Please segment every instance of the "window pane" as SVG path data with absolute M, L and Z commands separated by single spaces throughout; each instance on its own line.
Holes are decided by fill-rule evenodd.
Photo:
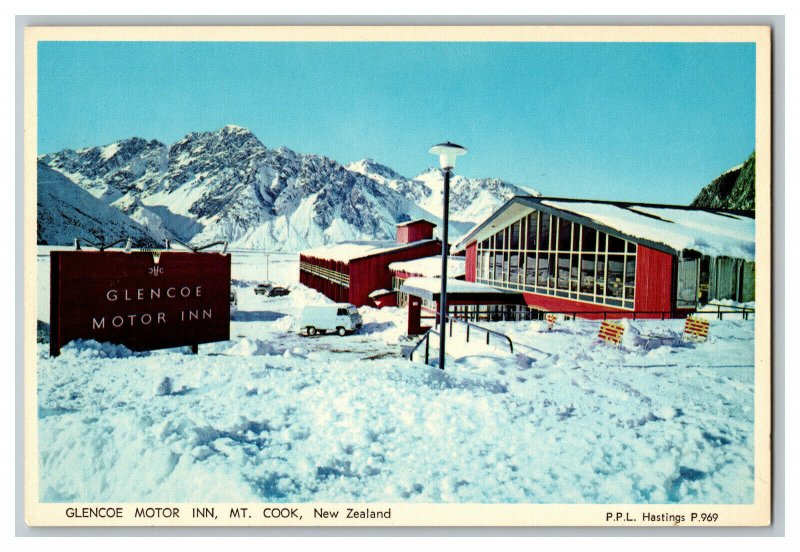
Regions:
M 578 255 L 576 254 L 571 255 L 570 274 L 570 291 L 578 291 L 579 276 Z
M 509 255 L 508 251 L 504 251 L 502 255 L 502 273 L 498 276 L 498 280 L 508 281 L 509 261 Z
M 510 249 L 519 249 L 520 225 L 520 221 L 513 223 L 510 229 Z
M 550 251 L 554 251 L 557 249 L 557 245 L 556 241 L 557 237 L 557 230 L 559 218 L 551 215 L 550 235 L 549 248 Z
M 488 238 L 481 243 L 481 247 L 484 249 L 489 249 L 490 247 L 490 239 Z
M 585 252 L 592 252 L 592 253 L 596 251 L 596 247 L 597 231 L 593 228 L 583 226 L 582 231 L 581 250 Z
M 569 251 L 571 243 L 571 235 L 572 225 L 571 221 L 563 219 L 559 219 L 559 225 L 558 248 L 561 251 Z
M 568 254 L 558 254 L 557 287 L 559 289 L 567 290 L 568 286 L 570 270 L 570 259 Z
M 535 211 L 529 215 L 527 229 L 528 238 L 527 245 L 527 250 L 535 250 L 536 248 L 537 242 L 536 238 L 537 234 L 538 220 L 538 213 L 539 212 Z
M 697 299 L 697 291 L 698 261 L 695 259 L 678 262 L 677 285 L 678 283 L 677 300 L 679 306 L 694 305 Z
M 546 254 L 538 258 L 538 268 L 537 285 L 542 286 L 546 286 L 549 270 L 549 258 Z
M 609 236 L 608 241 L 608 252 L 615 252 L 620 253 L 624 252 L 625 248 L 625 244 L 624 240 L 614 236 Z
M 495 249 L 504 249 L 505 243 L 505 229 L 504 229 L 500 231 L 495 235 Z
M 625 287 L 625 298 L 628 299 L 634 299 L 634 288 L 632 287 Z
M 635 286 L 636 262 L 636 257 L 630 255 L 626 257 L 626 265 L 625 286 Z
M 536 271 L 535 258 L 535 254 L 528 253 L 527 256 L 525 283 L 528 285 L 535 285 L 536 281 L 535 280 Z
M 580 291 L 586 293 L 594 293 L 595 275 L 595 269 L 596 255 L 582 255 L 581 264 L 581 274 Z
M 577 224 L 578 223 L 573 223 L 573 228 L 572 251 L 580 251 L 580 233 L 581 225 Z
M 596 262 L 595 293 L 598 295 L 604 295 L 605 273 L 605 255 L 598 255 Z
M 632 242 L 627 242 L 627 252 L 630 253 L 635 253 L 636 251 L 636 244 Z
M 549 246 L 549 241 L 550 215 L 546 213 L 541 213 L 539 219 L 539 249 L 546 250 Z
M 555 278 L 556 280 L 556 256 L 554 252 L 549 254 L 548 279 L 548 287 L 553 290 L 556 286 Z
M 610 297 L 622 297 L 623 293 L 623 284 L 622 280 L 623 276 L 623 268 L 624 258 L 620 255 L 608 255 L 607 274 L 606 295 Z
M 606 238 L 607 234 L 603 232 L 598 232 L 598 253 L 605 253 L 606 251 Z
M 502 252 L 494 252 L 494 262 L 495 266 L 494 273 L 492 278 L 499 281 L 502 277 Z
M 518 283 L 520 274 L 519 267 L 520 254 L 516 252 L 512 252 L 510 255 L 509 281 L 513 283 Z

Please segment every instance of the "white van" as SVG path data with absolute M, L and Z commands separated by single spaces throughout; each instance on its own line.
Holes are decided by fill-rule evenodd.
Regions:
M 355 306 L 346 303 L 306 306 L 302 312 L 300 326 L 310 337 L 320 332 L 335 331 L 340 337 L 357 330 L 362 326 L 362 319 Z

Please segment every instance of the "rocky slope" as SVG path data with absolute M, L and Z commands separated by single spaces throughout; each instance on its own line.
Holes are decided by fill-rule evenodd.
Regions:
M 110 243 L 130 236 L 135 246 L 152 246 L 157 245 L 149 231 L 118 210 L 103 203 L 58 172 L 40 162 L 37 167 L 37 211 L 37 244 L 58 245 L 71 244 L 76 239 L 97 243 Z
M 753 153 L 744 163 L 727 171 L 705 186 L 691 204 L 691 206 L 730 209 L 755 210 L 755 153 Z

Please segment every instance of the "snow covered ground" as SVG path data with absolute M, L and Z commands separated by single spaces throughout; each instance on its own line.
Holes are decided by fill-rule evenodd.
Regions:
M 446 372 L 404 359 L 400 349 L 415 342 L 404 336 L 404 310 L 361 308 L 365 324 L 357 335 L 299 336 L 294 325 L 303 304 L 328 300 L 297 282 L 297 256 L 233 253 L 233 276 L 240 303 L 228 342 L 200 346 L 199 356 L 185 348 L 134 354 L 121 347 L 89 342 L 68 344 L 57 359 L 48 358 L 46 344 L 39 344 L 38 374 L 41 499 L 45 501 L 205 501 L 332 502 L 363 501 L 565 503 L 747 503 L 753 501 L 753 320 L 712 320 L 709 342 L 689 345 L 678 340 L 683 321 L 640 321 L 628 323 L 622 347 L 611 347 L 596 340 L 599 321 L 558 322 L 551 332 L 540 322 L 485 324 L 512 337 L 516 349 L 512 355 L 498 339 L 487 348 L 481 335 L 465 344 L 462 327 L 455 326 Z M 289 287 L 291 294 L 277 299 L 253 294 L 253 285 L 267 280 Z M 40 314 L 46 322 L 47 257 L 39 257 Z M 641 334 L 660 334 L 656 341 Z

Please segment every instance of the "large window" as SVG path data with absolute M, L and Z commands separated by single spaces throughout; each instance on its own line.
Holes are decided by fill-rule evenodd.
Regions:
M 496 287 L 526 291 L 630 309 L 634 309 L 636 261 L 636 244 L 620 238 L 547 213 L 535 211 L 500 229 L 493 235 L 479 243 L 477 249 L 477 281 Z

